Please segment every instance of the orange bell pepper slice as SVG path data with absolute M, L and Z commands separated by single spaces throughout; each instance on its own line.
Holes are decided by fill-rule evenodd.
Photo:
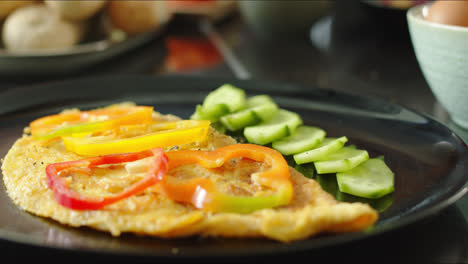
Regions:
M 175 201 L 192 204 L 194 207 L 208 211 L 219 212 L 249 213 L 261 209 L 281 206 L 289 204 L 293 196 L 293 192 L 288 165 L 283 156 L 278 152 L 270 148 L 251 144 L 237 144 L 220 148 L 212 152 L 205 151 L 189 150 L 171 151 L 166 153 L 169 159 L 169 170 L 187 164 L 198 164 L 206 168 L 216 168 L 220 167 L 227 161 L 234 158 L 245 158 L 264 163 L 270 166 L 269 170 L 253 174 L 252 178 L 255 183 L 277 190 L 274 194 L 261 196 L 238 196 L 226 194 L 219 191 L 211 180 L 204 178 L 197 178 L 182 181 L 166 175 L 160 183 L 163 191 L 169 198 Z
M 51 115 L 37 119 L 30 123 L 31 133 L 33 137 L 42 140 L 50 140 L 62 136 L 80 133 L 93 132 L 109 130 L 125 125 L 139 124 L 152 122 L 152 117 L 153 107 L 143 106 L 127 106 L 123 107 L 117 106 L 113 106 L 105 108 L 88 111 L 73 111 L 66 113 Z

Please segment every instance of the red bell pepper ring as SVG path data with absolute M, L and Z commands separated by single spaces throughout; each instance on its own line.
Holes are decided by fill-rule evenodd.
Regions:
M 58 203 L 68 208 L 78 210 L 98 210 L 105 206 L 116 202 L 136 194 L 157 183 L 163 178 L 168 168 L 168 159 L 161 147 L 140 152 L 100 156 L 87 158 L 81 160 L 50 164 L 46 167 L 47 183 L 49 187 L 54 193 L 54 197 Z M 153 156 L 147 174 L 142 180 L 130 186 L 120 193 L 104 197 L 86 197 L 68 188 L 63 176 L 74 171 L 88 174 L 92 173 L 91 168 L 101 165 L 112 164 L 116 164 L 126 162 L 131 162 Z

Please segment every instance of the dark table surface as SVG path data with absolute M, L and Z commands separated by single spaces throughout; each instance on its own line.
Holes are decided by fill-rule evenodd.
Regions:
M 247 78 L 284 81 L 379 98 L 430 115 L 444 123 L 467 142 L 468 132 L 454 125 L 443 108 L 434 98 L 418 66 L 411 44 L 406 24 L 405 11 L 376 8 L 356 1 L 336 1 L 333 11 L 312 25 L 310 30 L 300 35 L 266 37 L 251 30 L 237 13 L 215 24 L 213 33 L 228 50 L 223 53 L 225 60 L 219 66 L 183 73 L 187 75 Z M 453 205 L 438 214 L 393 232 L 350 244 L 297 254 L 275 256 L 273 260 L 288 260 L 308 262 L 325 261 L 366 261 L 406 263 L 411 262 L 468 263 L 468 197 L 464 197 Z M 46 83 L 52 81 L 103 75 L 141 74 L 162 75 L 174 74 L 164 69 L 164 59 L 167 53 L 164 43 L 165 36 L 187 36 L 202 37 L 207 35 L 200 30 L 197 17 L 178 17 L 169 26 L 162 36 L 135 50 L 79 72 L 57 76 L 44 76 L 0 77 L 0 90 L 13 89 L 17 86 Z M 98 255 L 68 255 L 58 252 L 50 253 L 37 248 L 5 242 L 0 242 L 0 252 L 4 255 L 21 259 L 33 256 L 64 261 L 74 260 L 95 262 L 136 261 L 130 258 L 111 260 Z M 248 261 L 253 259 L 236 259 L 235 261 Z

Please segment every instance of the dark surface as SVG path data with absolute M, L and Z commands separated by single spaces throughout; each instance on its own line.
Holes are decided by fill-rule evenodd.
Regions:
M 307 32 L 300 36 L 262 39 L 248 29 L 237 15 L 218 24 L 216 28 L 228 46 L 255 79 L 276 80 L 303 84 L 307 87 L 317 87 L 374 97 L 389 102 L 397 103 L 432 116 L 446 124 L 464 139 L 468 140 L 468 132 L 452 124 L 443 108 L 436 102 L 419 69 L 411 45 L 407 30 L 404 11 L 379 9 L 354 1 L 337 1 L 334 11 L 328 16 L 314 24 L 311 29 L 312 40 Z M 420 263 L 426 262 L 441 263 L 466 263 L 468 246 L 468 198 L 464 197 L 454 205 L 433 216 L 398 230 L 365 240 L 336 247 L 300 253 L 282 254 L 268 260 L 275 260 L 307 262 L 371 262 Z M 59 80 L 92 75 L 119 75 L 128 73 L 167 74 L 162 67 L 165 54 L 163 38 L 159 38 L 139 49 L 81 72 L 67 75 L 32 78 L 25 76 L 20 79 L 1 77 L 0 90 L 13 90 L 17 85 L 46 83 L 52 80 Z M 46 251 L 16 244 L 0 243 L 0 250 L 5 257 L 15 257 L 21 260 L 33 257 L 64 261 L 71 260 L 93 262 L 135 262 L 131 256 L 112 259 L 93 254 Z M 197 31 L 196 23 L 191 19 L 179 19 L 170 25 L 167 35 L 203 35 Z M 216 68 L 187 73 L 191 75 L 233 77 L 233 73 L 226 63 Z M 244 261 L 265 261 L 261 258 L 249 258 Z M 221 263 L 238 261 L 230 259 L 220 259 Z M 285 87 L 283 93 L 297 93 Z M 158 262 L 151 259 L 143 259 L 149 262 Z M 206 262 L 203 258 L 197 262 Z M 129 94 L 132 88 L 129 84 Z

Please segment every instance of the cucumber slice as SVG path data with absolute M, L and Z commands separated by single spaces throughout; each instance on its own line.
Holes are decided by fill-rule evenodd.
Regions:
M 205 98 L 203 104 L 203 111 L 206 115 L 211 116 L 215 116 L 219 117 L 222 115 L 218 115 L 219 111 L 219 105 L 225 105 L 229 112 L 234 112 L 242 109 L 246 107 L 245 91 L 230 84 L 225 84 L 217 89 L 209 93 Z
M 229 113 L 229 108 L 224 104 L 220 104 L 215 106 L 211 109 L 211 112 L 206 112 L 202 106 L 201 105 L 197 105 L 194 114 L 192 114 L 191 119 L 194 120 L 209 120 L 212 122 L 217 122 L 221 116 L 225 115 Z
M 355 149 L 353 148 L 343 147 L 335 152 L 327 156 L 325 159 L 313 162 L 318 173 L 322 174 L 326 173 L 330 173 L 341 172 L 349 170 L 357 166 L 363 162 L 369 159 L 368 151 L 364 150 Z
M 300 153 L 312 149 L 316 146 L 322 142 L 326 135 L 325 131 L 319 128 L 311 126 L 300 126 L 292 135 L 283 139 L 273 142 L 272 147 L 280 152 L 284 155 L 290 155 Z
M 272 98 L 270 96 L 266 95 L 258 95 L 250 97 L 247 100 L 247 107 L 253 107 L 266 104 L 276 104 Z
M 231 131 L 236 131 L 248 126 L 256 125 L 262 121 L 266 121 L 272 118 L 278 111 L 278 106 L 267 96 L 254 96 L 254 97 L 247 99 L 247 109 L 241 110 L 241 111 L 226 115 L 221 117 L 221 121 L 225 127 Z
M 241 129 L 247 126 L 251 126 L 259 123 L 261 120 L 252 110 L 248 109 L 246 109 L 238 112 L 226 115 L 222 117 L 221 117 L 220 121 L 228 130 L 232 131 L 236 131 Z
M 373 158 L 364 162 L 360 165 L 348 171 L 337 173 L 337 180 L 340 191 L 346 193 L 366 198 L 375 199 L 382 197 L 394 191 L 394 174 L 382 160 L 377 158 Z
M 248 108 L 252 109 L 259 118 L 263 121 L 267 121 L 274 117 L 278 111 L 278 107 L 277 105 L 270 96 L 266 95 L 256 95 L 258 96 L 254 96 L 247 99 L 247 108 Z
M 298 114 L 293 112 L 288 111 L 281 108 L 276 115 L 271 119 L 267 121 L 264 121 L 259 124 L 255 126 L 249 126 L 244 129 L 244 135 L 247 140 L 251 143 L 262 145 L 267 144 L 279 139 L 287 136 L 293 133 L 298 126 L 302 124 L 302 120 Z
M 339 138 L 326 138 L 318 145 L 313 149 L 300 153 L 294 155 L 293 157 L 297 164 L 301 164 L 315 161 L 326 158 L 326 157 L 342 148 L 347 141 L 349 140 L 344 136 Z
M 269 104 L 258 105 L 260 106 L 252 107 L 251 109 L 260 120 L 264 121 L 268 121 L 272 119 L 278 112 L 279 109 L 277 105 L 275 104 L 267 103 Z

